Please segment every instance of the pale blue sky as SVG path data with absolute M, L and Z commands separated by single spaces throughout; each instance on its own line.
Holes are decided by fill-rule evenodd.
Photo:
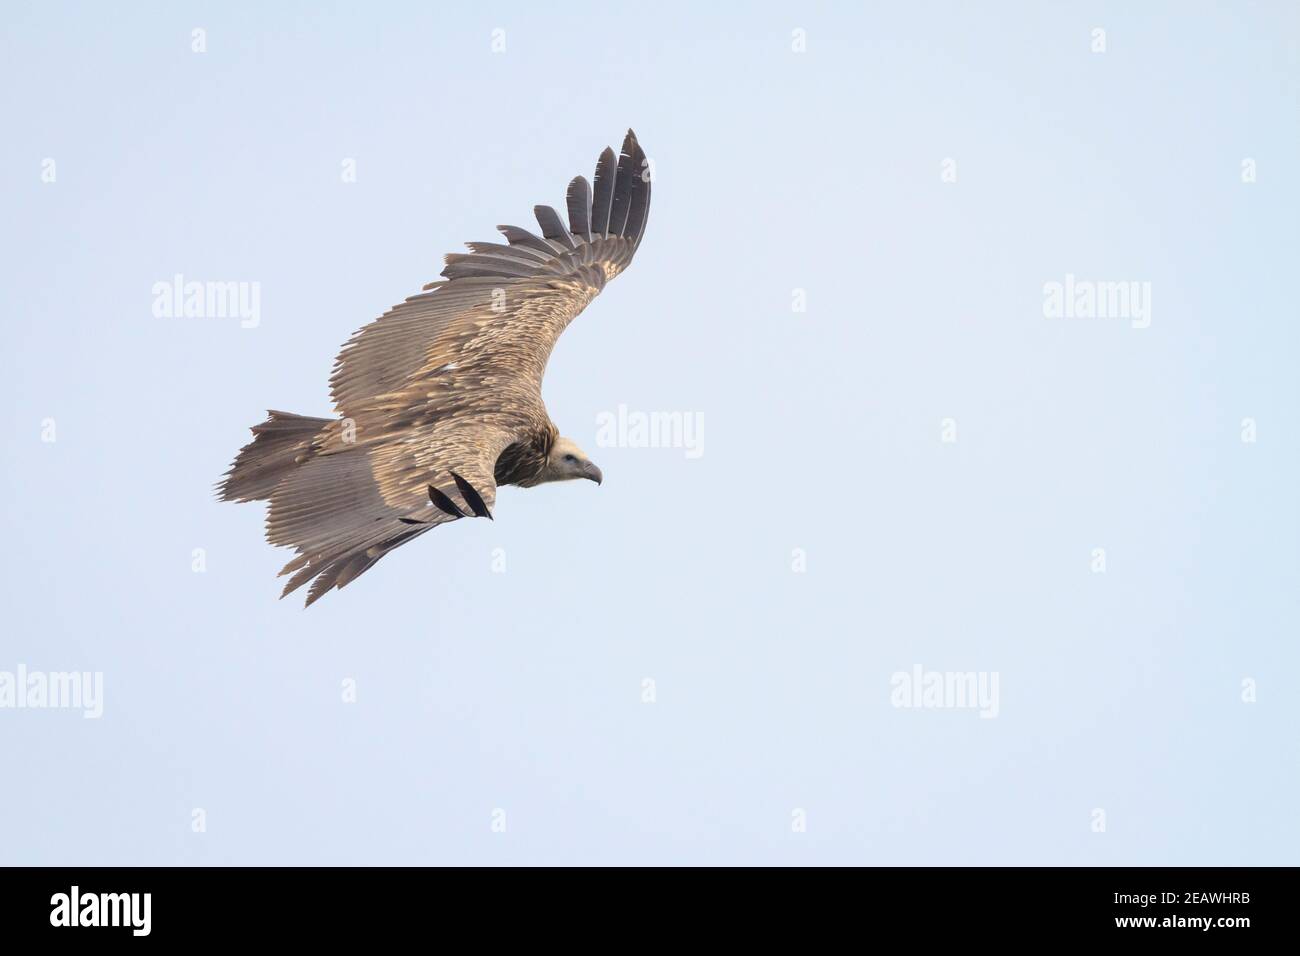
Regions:
M 0 709 L 0 864 L 455 863 L 1296 864 L 1300 487 L 1297 302 L 1300 24 L 1296 4 L 756 4 L 730 11 L 691 4 L 335 4 L 6 4 L 0 44 L 0 278 L 3 288 L 3 670 L 103 671 L 105 713 Z M 330 362 L 350 333 L 437 275 L 441 256 L 563 198 L 565 185 L 633 126 L 657 170 L 648 232 L 635 262 L 568 331 L 552 359 L 544 392 L 551 414 L 605 469 L 605 484 L 504 491 L 495 522 L 465 521 L 422 538 L 308 610 L 277 598 L 284 554 L 263 542 L 259 507 L 215 503 L 210 488 L 267 407 L 326 415 Z M 1043 285 L 1066 277 L 1151 283 L 1152 324 L 1043 317 Z M 890 675 L 922 668 L 998 674 L 999 716 L 891 707 Z M 260 283 L 261 320 L 154 318 L 151 287 L 174 276 Z M 619 407 L 702 415 L 704 451 L 596 447 L 596 416 Z

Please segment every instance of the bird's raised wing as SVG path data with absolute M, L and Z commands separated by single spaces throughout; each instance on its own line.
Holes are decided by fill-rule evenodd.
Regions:
M 338 413 L 359 420 L 374 410 L 386 415 L 412 402 L 442 414 L 477 413 L 502 398 L 540 398 L 541 380 L 549 354 L 562 331 L 634 256 L 647 224 L 651 187 L 646 157 L 630 129 L 619 157 L 608 147 L 598 159 L 594 190 L 582 176 L 574 178 L 567 189 L 568 228 L 551 206 L 534 207 L 542 235 L 514 226 L 499 226 L 508 243 L 469 242 L 470 253 L 447 255 L 442 281 L 434 282 L 355 334 L 338 356 L 330 384 Z

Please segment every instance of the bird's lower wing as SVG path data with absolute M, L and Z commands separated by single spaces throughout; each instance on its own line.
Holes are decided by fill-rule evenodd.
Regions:
M 369 446 L 358 444 L 334 446 L 296 468 L 272 493 L 267 519 L 267 538 L 273 544 L 292 547 L 299 553 L 280 573 L 292 575 L 284 590 L 286 596 L 311 580 L 308 606 L 332 588 L 343 588 L 375 564 L 384 555 L 437 526 L 465 516 L 489 515 L 495 503 L 494 465 L 501 449 L 511 442 L 508 433 L 479 430 L 477 443 L 455 440 L 437 444 L 437 454 L 425 454 L 422 450 L 431 446 L 431 436 L 412 435 L 409 442 Z

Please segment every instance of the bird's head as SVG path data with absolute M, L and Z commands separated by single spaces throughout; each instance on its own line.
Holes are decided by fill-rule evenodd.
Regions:
M 542 482 L 562 481 L 576 479 L 586 479 L 594 481 L 599 485 L 603 477 L 601 471 L 572 440 L 561 436 L 554 442 L 541 478 Z

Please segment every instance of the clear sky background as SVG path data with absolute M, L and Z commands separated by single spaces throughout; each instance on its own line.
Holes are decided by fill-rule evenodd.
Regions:
M 1289 864 L 1300 862 L 1297 805 L 1300 531 L 1298 7 L 1294 4 L 1124 3 L 692 4 L 5 4 L 0 42 L 0 265 L 3 581 L 0 670 L 102 671 L 105 712 L 0 709 L 0 864 L 484 863 Z M 655 199 L 639 256 L 560 340 L 544 388 L 551 417 L 602 465 L 606 481 L 502 493 L 495 522 L 462 521 L 420 539 L 309 609 L 278 597 L 284 553 L 263 541 L 261 507 L 216 503 L 211 489 L 266 408 L 327 415 L 329 366 L 348 335 L 438 274 L 442 257 L 551 202 L 632 125 L 655 164 Z M 154 317 L 152 286 L 175 276 L 260 283 L 260 322 Z M 999 714 L 892 707 L 890 675 L 915 668 L 998 674 Z M 1151 283 L 1151 322 L 1045 318 L 1043 286 L 1066 278 Z M 704 450 L 596 447 L 596 416 L 619 407 L 700 415 Z

